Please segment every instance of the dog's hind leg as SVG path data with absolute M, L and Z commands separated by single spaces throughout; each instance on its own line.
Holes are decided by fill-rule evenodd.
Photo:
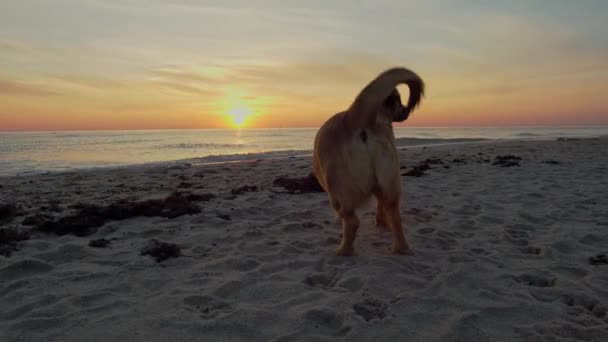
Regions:
M 399 209 L 399 202 L 397 201 L 386 202 L 386 212 L 390 227 L 393 233 L 393 241 L 392 254 L 405 254 L 411 251 L 408 243 L 405 238 L 400 214 Z
M 376 160 L 375 170 L 377 182 L 374 189 L 374 194 L 381 204 L 381 208 L 389 227 L 393 234 L 393 246 L 392 250 L 393 254 L 406 254 L 410 249 L 404 234 L 399 207 L 402 190 L 401 177 L 399 173 L 399 169 L 398 154 L 394 148 L 388 148 L 385 153 L 378 153 L 379 157 Z M 381 214 L 380 207 L 377 215 Z
M 388 228 L 392 231 L 393 237 L 393 241 L 392 254 L 405 254 L 410 252 L 410 247 L 405 237 L 399 208 L 400 196 L 400 191 L 395 191 L 393 186 L 392 191 L 388 190 L 383 191 L 378 188 L 373 192 L 376 197 L 378 202 L 378 210 L 376 214 L 377 223 L 383 220 Z
M 389 223 L 388 225 L 386 210 L 385 205 L 379 193 L 380 192 L 375 192 L 375 196 L 377 201 L 376 222 L 376 226 L 381 229 L 384 230 L 388 230 L 389 228 Z
M 353 210 L 341 210 L 340 215 L 342 219 L 342 240 L 340 244 L 335 251 L 335 255 L 342 256 L 351 256 L 354 252 L 354 242 L 358 228 L 360 223 L 359 219 Z

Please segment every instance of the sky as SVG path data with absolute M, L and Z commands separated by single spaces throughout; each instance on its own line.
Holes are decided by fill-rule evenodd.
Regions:
M 421 1 L 353 1 L 342 0 L 274 1 L 231 0 L 221 1 L 169 0 L 9 0 L 0 2 L 0 130 L 170 129 L 175 128 L 282 127 L 317 127 L 334 114 L 347 108 L 360 90 L 380 72 L 395 65 L 410 68 L 424 79 L 427 91 L 420 108 L 402 125 L 432 127 L 459 126 L 535 126 L 608 124 L 608 0 Z M 404 97 L 408 87 L 398 86 Z

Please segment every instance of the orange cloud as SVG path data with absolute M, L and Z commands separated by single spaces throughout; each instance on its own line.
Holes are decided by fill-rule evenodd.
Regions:
M 49 90 L 37 85 L 28 84 L 14 81 L 0 80 L 0 95 L 16 95 L 39 96 L 48 96 L 57 95 L 57 93 Z

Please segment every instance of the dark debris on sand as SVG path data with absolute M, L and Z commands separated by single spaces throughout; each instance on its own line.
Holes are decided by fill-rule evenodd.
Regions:
M 230 221 L 232 220 L 230 215 L 224 214 L 218 214 L 217 217 L 221 219 L 226 221 Z
M 501 161 L 496 161 L 491 165 L 498 165 L 496 166 L 506 167 L 521 166 L 518 162 L 507 160 L 499 160 Z
M 516 161 L 522 160 L 522 158 L 517 156 L 511 155 L 500 155 L 495 157 L 495 160 L 492 165 L 495 165 L 503 167 L 507 167 L 520 166 L 520 164 Z
M 499 155 L 494 158 L 498 161 L 503 160 L 522 160 L 522 158 L 518 156 L 512 155 Z
M 60 206 L 60 202 L 57 200 L 52 200 L 48 202 L 48 205 L 46 205 L 40 206 L 40 210 L 43 211 L 49 211 L 57 213 L 61 213 L 63 210 L 64 209 Z
M 212 194 L 208 193 L 201 194 L 193 193 L 183 193 L 182 195 L 186 197 L 189 201 L 198 202 L 206 202 L 211 200 L 212 199 L 216 198 L 216 196 Z
M 11 203 L 1 204 L 0 202 L 0 221 L 9 220 L 13 218 L 22 214 L 21 209 L 16 205 Z
M 100 238 L 102 239 L 91 240 L 88 245 L 89 247 L 98 248 L 104 248 L 108 246 L 109 246 L 110 242 L 111 241 L 104 238 Z
M 53 217 L 48 214 L 37 213 L 35 214 L 27 217 L 23 219 L 22 224 L 22 225 L 29 226 L 37 226 L 43 224 L 45 222 L 53 219 Z
M 430 158 L 425 160 L 425 163 L 430 165 L 443 164 L 444 164 L 443 160 L 442 160 L 438 158 Z
M 596 256 L 594 256 L 589 258 L 589 263 L 592 265 L 607 265 L 608 263 L 608 258 L 606 254 L 600 254 Z
M 558 161 L 554 160 L 544 160 L 546 161 L 541 161 L 541 163 L 555 165 L 562 164 Z
M 137 216 L 174 218 L 185 215 L 189 215 L 199 213 L 200 209 L 188 195 L 176 192 L 163 199 L 155 199 L 139 201 L 132 201 L 122 200 L 111 204 L 107 206 L 100 206 L 93 204 L 80 204 L 72 208 L 78 209 L 76 214 L 62 217 L 56 220 L 48 216 L 40 215 L 35 215 L 24 220 L 23 224 L 28 225 L 32 225 L 38 230 L 53 233 L 59 235 L 72 234 L 78 236 L 87 236 L 93 234 L 97 229 L 108 221 L 113 220 L 122 220 Z
M 410 170 L 402 174 L 402 176 L 420 177 L 426 175 L 426 174 L 423 169 L 417 166 L 415 166 Z
M 0 228 L 0 255 L 7 257 L 11 257 L 10 256 L 14 251 L 18 251 L 18 242 L 30 239 L 29 233 L 10 228 Z
M 140 255 L 149 255 L 155 258 L 156 262 L 161 262 L 170 258 L 176 258 L 182 255 L 180 247 L 174 243 L 161 242 L 155 239 L 149 241 L 148 245 L 141 250 Z
M 444 164 L 444 162 L 440 159 L 435 158 L 431 159 L 427 159 L 423 161 L 420 162 L 416 165 L 410 170 L 400 175 L 404 176 L 419 177 L 426 175 L 425 171 L 432 169 L 431 166 L 433 164 L 437 165 L 438 164 Z
M 238 195 L 242 194 L 246 192 L 254 192 L 258 191 L 258 187 L 256 186 L 252 186 L 244 185 L 246 186 L 242 186 L 236 189 L 232 189 L 231 191 L 232 195 Z
M 273 181 L 273 185 L 285 188 L 289 194 L 297 194 L 317 192 L 325 192 L 312 172 L 309 175 L 305 177 L 295 178 L 289 178 L 285 176 L 278 177 Z

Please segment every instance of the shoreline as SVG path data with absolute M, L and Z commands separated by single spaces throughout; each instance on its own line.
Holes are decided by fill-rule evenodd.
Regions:
M 312 154 L 312 150 L 278 150 L 256 153 L 224 154 L 210 155 L 202 157 L 171 160 L 121 165 L 99 166 L 76 168 L 67 170 L 47 171 L 32 172 L 7 175 L 0 175 L 0 179 L 41 176 L 47 176 L 67 174 L 82 172 L 92 172 L 115 171 L 125 169 L 136 169 L 181 167 L 186 164 L 197 166 L 254 162 L 258 160 L 280 160 L 294 158 L 310 157 Z M 417 138 L 397 138 L 396 140 L 418 141 L 427 140 L 435 142 L 404 144 L 397 144 L 397 150 L 401 150 L 409 148 L 421 148 L 434 146 L 461 145 L 480 143 L 527 141 L 550 141 L 556 139 L 537 139 L 533 138 L 511 139 L 462 138 L 435 139 Z M 226 158 L 233 159 L 234 160 L 226 160 Z
M 196 136 L 185 136 L 177 138 L 163 133 L 172 131 L 155 131 L 159 134 L 125 131 L 126 135 L 134 134 L 128 145 L 122 146 L 117 144 L 120 140 L 116 132 L 101 132 L 98 137 L 82 136 L 83 132 L 68 132 L 64 135 L 59 134 L 60 139 L 43 138 L 39 143 L 46 143 L 53 147 L 47 152 L 28 153 L 35 145 L 31 141 L 18 139 L 11 143 L 10 139 L 6 140 L 9 145 L 0 148 L 8 153 L 6 158 L 0 161 L 0 178 L 92 170 L 106 170 L 129 167 L 150 167 L 183 163 L 216 163 L 246 161 L 261 158 L 290 157 L 311 154 L 311 141 L 314 131 L 307 133 L 305 139 L 301 136 L 294 136 L 295 141 L 290 142 L 287 137 L 278 138 L 282 133 L 260 137 L 264 142 L 257 146 L 250 141 L 256 136 L 249 135 L 235 145 L 228 136 L 208 137 L 201 140 Z M 511 131 L 495 127 L 483 129 L 474 127 L 440 128 L 436 131 L 415 127 L 395 127 L 395 133 L 399 148 L 418 145 L 426 146 L 449 143 L 489 140 L 550 140 L 562 137 L 581 138 L 599 137 L 608 135 L 608 128 L 597 127 L 575 126 L 567 129 L 562 127 L 523 127 L 515 128 Z M 243 144 L 243 148 L 216 149 L 215 144 L 229 146 Z M 84 139 L 83 148 L 74 147 L 74 139 Z M 191 148 L 182 150 L 180 146 L 190 144 Z M 145 145 L 156 140 L 160 145 Z M 87 153 L 86 158 L 79 158 L 79 154 Z M 95 146 L 104 146 L 98 152 Z M 171 150 L 171 145 L 178 150 Z M 286 148 L 276 149 L 282 145 Z M 311 129 L 301 129 L 307 131 Z

